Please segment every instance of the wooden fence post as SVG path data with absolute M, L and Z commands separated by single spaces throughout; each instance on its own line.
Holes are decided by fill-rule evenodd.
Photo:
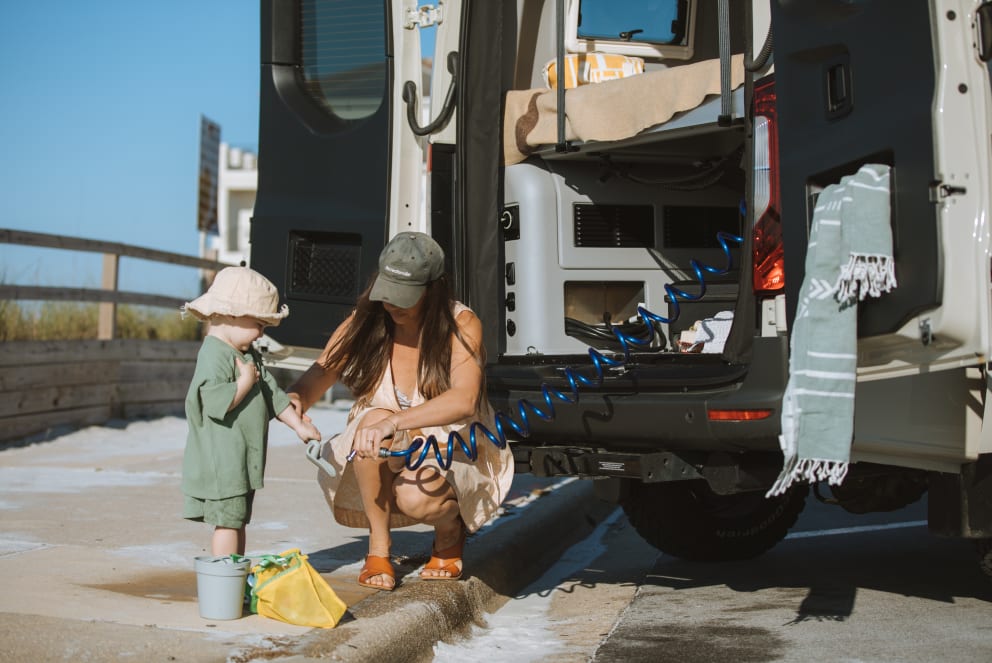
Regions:
M 99 305 L 98 340 L 111 340 L 116 337 L 117 327 L 116 315 L 117 311 L 117 302 L 101 302 Z M 118 275 L 119 255 L 106 252 L 103 256 L 102 289 L 116 292 L 118 285 Z

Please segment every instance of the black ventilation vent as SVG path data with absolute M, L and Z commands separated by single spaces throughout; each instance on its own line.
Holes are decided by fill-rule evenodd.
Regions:
M 717 233 L 721 231 L 741 236 L 741 218 L 737 207 L 689 206 L 664 206 L 662 213 L 664 248 L 688 249 L 719 248 Z
M 361 239 L 359 235 L 353 234 L 319 233 L 295 233 L 290 233 L 289 279 L 287 296 L 292 299 L 300 299 L 333 302 L 353 302 L 360 291 L 360 273 Z
M 574 246 L 581 247 L 649 248 L 655 246 L 654 217 L 652 205 L 613 205 L 575 204 L 573 208 L 574 220 Z

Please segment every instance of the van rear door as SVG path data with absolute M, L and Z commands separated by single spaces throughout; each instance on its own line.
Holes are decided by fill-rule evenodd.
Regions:
M 415 13 L 409 16 L 401 2 L 353 0 L 262 0 L 259 165 L 258 189 L 251 229 L 251 266 L 275 282 L 293 314 L 269 335 L 283 345 L 322 348 L 330 332 L 347 315 L 377 265 L 377 257 L 389 236 L 402 229 L 422 230 L 421 197 L 422 141 L 409 131 L 397 131 L 397 123 L 405 121 L 402 91 L 407 80 L 423 91 L 420 45 Z
M 789 320 L 793 319 L 802 278 L 814 196 L 824 187 L 855 171 L 864 163 L 885 163 L 892 167 L 892 225 L 898 285 L 894 291 L 858 305 L 859 377 L 885 377 L 903 373 L 985 363 L 989 350 L 989 117 L 989 75 L 977 52 L 973 2 L 912 0 L 772 0 L 772 17 L 781 167 L 782 216 L 784 229 Z

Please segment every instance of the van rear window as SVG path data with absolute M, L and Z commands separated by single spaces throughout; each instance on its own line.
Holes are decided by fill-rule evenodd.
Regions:
M 300 35 L 302 74 L 304 84 L 310 96 L 326 111 L 342 119 L 354 120 L 369 117 L 377 111 L 386 97 L 387 87 L 387 71 L 384 3 L 364 0 L 300 0 Z

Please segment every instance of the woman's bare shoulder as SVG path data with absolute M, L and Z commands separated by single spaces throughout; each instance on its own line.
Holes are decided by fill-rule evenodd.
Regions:
M 481 327 L 481 321 L 475 313 L 471 309 L 464 307 L 459 310 L 456 309 L 454 317 L 456 323 L 460 329 L 464 329 L 468 327 Z
M 467 344 L 473 354 L 477 353 L 482 343 L 483 330 L 481 321 L 474 312 L 466 307 L 455 314 L 455 322 L 457 327 L 458 333 Z M 456 343 L 456 347 L 460 345 Z

